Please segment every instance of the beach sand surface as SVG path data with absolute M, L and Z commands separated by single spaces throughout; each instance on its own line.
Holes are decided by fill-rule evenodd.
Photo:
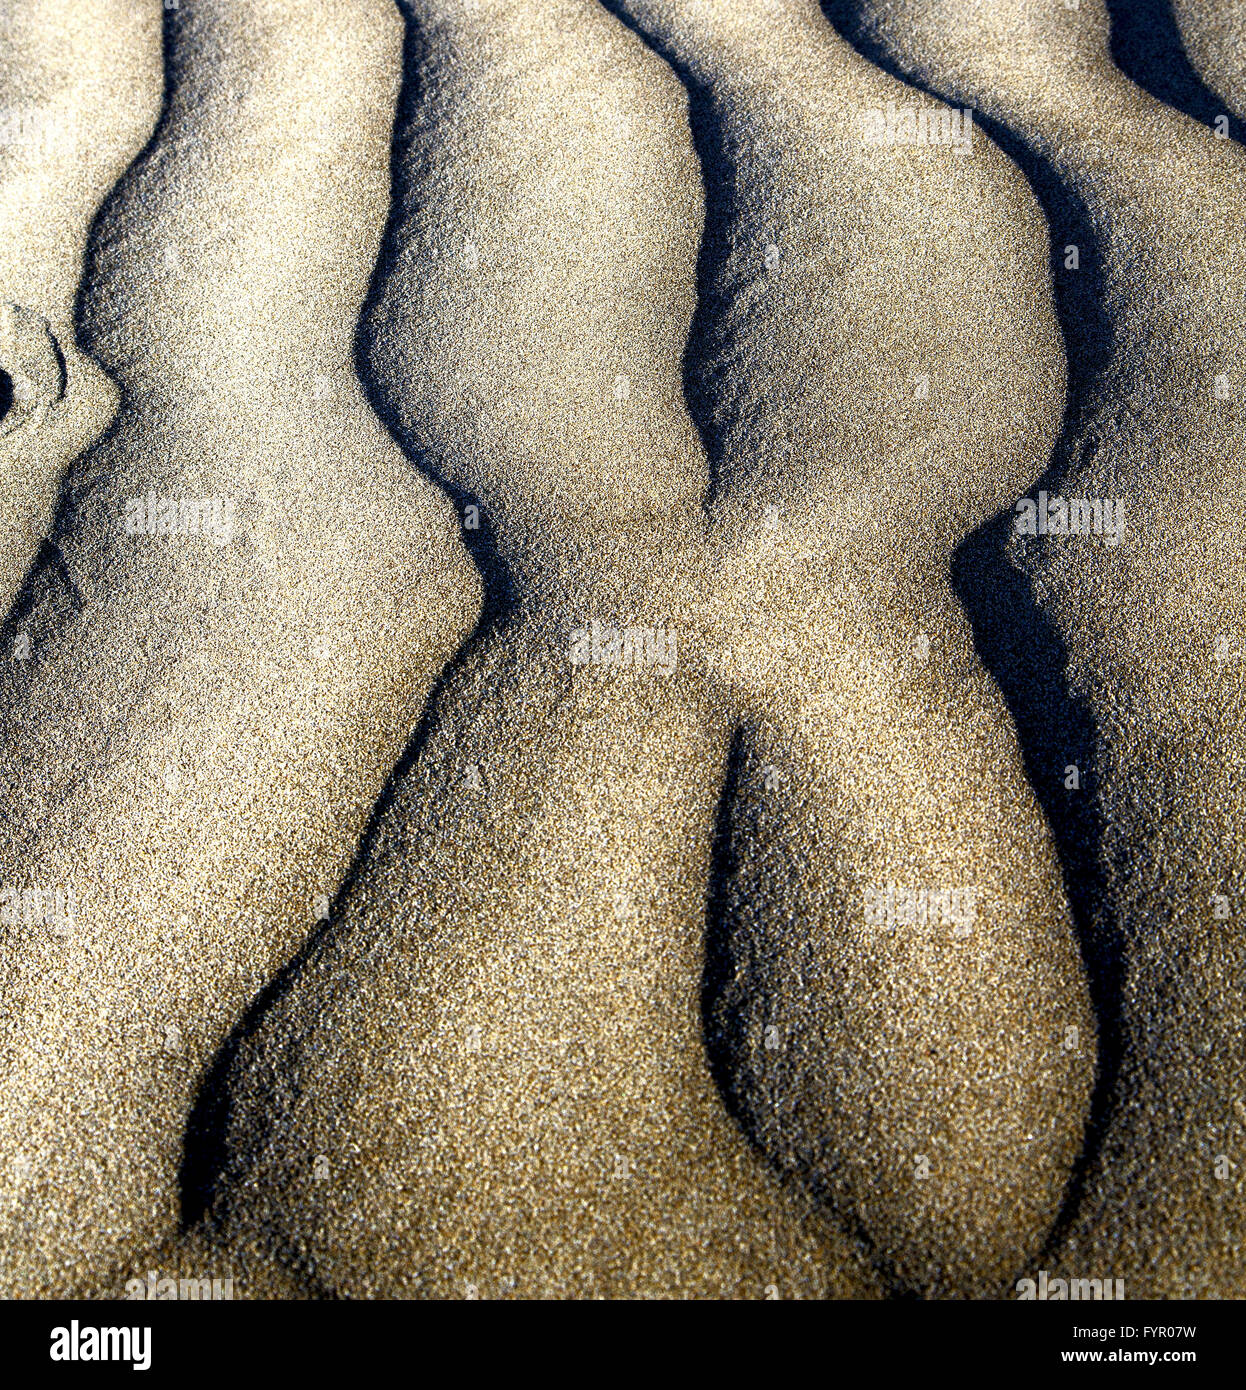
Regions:
M 28 634 L 31 659 L 5 665 L 0 707 L 6 802 L 0 883 L 59 894 L 72 912 L 27 915 L 8 936 L 0 1008 L 0 1180 L 4 1185 L 0 1280 L 10 1297 L 95 1292 L 178 1230 L 186 1127 L 204 1070 L 244 1011 L 326 913 L 377 795 L 417 722 L 431 684 L 477 618 L 479 587 L 450 504 L 411 469 L 365 401 L 353 369 L 353 337 L 388 209 L 388 146 L 399 75 L 399 24 L 386 5 L 316 4 L 316 27 L 285 0 L 188 0 L 167 23 L 168 102 L 155 141 L 111 196 L 93 238 L 84 291 L 83 343 L 121 390 L 120 415 L 105 440 L 75 463 L 47 553 L 9 617 L 5 640 Z M 169 501 L 179 529 L 165 533 Z
M 1235 284 L 1246 224 L 1246 156 L 1241 147 L 1130 82 L 1111 60 L 1109 16 L 1098 3 L 1039 16 L 1018 3 L 996 6 L 996 32 L 985 31 L 977 6 L 949 3 L 867 7 L 876 40 L 916 81 L 977 107 L 997 123 L 1043 199 L 1060 265 L 1057 284 L 1070 367 L 1070 412 L 1043 486 L 1054 496 L 1113 500 L 1124 507 L 1125 535 L 1119 547 L 1085 535 L 1013 536 L 1007 552 L 1058 636 L 1070 699 L 1086 712 L 1087 736 L 1080 789 L 1089 796 L 1082 840 L 1063 846 L 1070 876 L 1094 886 L 1082 916 L 1106 1062 L 1080 1178 L 1051 1250 L 1063 1274 L 1124 1278 L 1129 1297 L 1240 1296 L 1243 1290 L 1242 1136 L 1243 939 L 1235 923 L 1244 887 L 1242 771 L 1246 742 L 1242 653 L 1241 444 L 1246 386 L 1239 359 L 1245 310 Z

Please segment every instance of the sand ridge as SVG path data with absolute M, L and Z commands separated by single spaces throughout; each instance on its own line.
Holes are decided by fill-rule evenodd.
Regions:
M 734 791 L 728 809 L 710 1040 L 729 1091 L 762 1147 L 864 1230 L 899 1282 L 936 1294 L 994 1291 L 1027 1258 L 1054 1215 L 1081 1135 L 1094 1052 L 1093 1031 L 1050 840 L 1024 779 L 1008 714 L 977 660 L 951 584 L 950 556 L 966 534 L 1023 483 L 1056 432 L 1064 375 L 1045 275 L 1041 220 L 1016 172 L 981 133 L 965 147 L 873 143 L 866 120 L 910 95 L 841 42 L 813 4 L 736 7 L 639 1 L 621 6 L 697 87 L 700 156 L 720 185 L 701 266 L 704 317 L 690 349 L 691 397 L 711 446 L 715 558 L 735 594 L 735 639 L 723 668 L 739 702 Z M 973 922 L 873 923 L 866 907 L 893 892 L 972 898 Z
M 568 1292 L 750 1292 L 825 1288 L 801 1244 L 702 1257 L 702 1274 L 688 1273 L 687 1229 L 714 1231 L 733 1202 L 743 1232 L 766 1189 L 717 1112 L 696 1037 L 710 857 L 732 735 L 732 811 L 763 849 L 747 861 L 741 832 L 732 834 L 735 900 L 759 871 L 774 912 L 729 929 L 736 942 L 764 936 L 770 977 L 749 979 L 751 1055 L 731 1057 L 738 1070 L 771 1066 L 740 1089 L 754 1137 L 821 1197 L 828 1197 L 893 1276 L 941 1291 L 997 1286 L 1038 1246 L 1079 1142 L 1094 1026 L 1087 1013 L 1052 856 L 1035 808 L 1029 824 L 1004 834 L 1005 807 L 1015 818 L 1026 794 L 1006 714 L 975 664 L 950 594 L 921 599 L 872 572 L 957 539 L 863 519 L 855 555 L 841 529 L 810 558 L 817 531 L 795 499 L 825 522 L 860 443 L 835 437 L 836 412 L 810 420 L 811 394 L 797 383 L 845 373 L 833 338 L 823 363 L 789 320 L 809 242 L 775 230 L 788 281 L 775 280 L 773 319 L 735 314 L 731 342 L 755 358 L 714 368 L 713 390 L 751 422 L 701 464 L 711 529 L 683 508 L 693 468 L 669 474 L 667 511 L 642 510 L 665 439 L 692 435 L 675 399 L 675 344 L 616 296 L 637 271 L 626 257 L 643 236 L 664 238 L 656 260 L 691 310 L 691 237 L 673 257 L 671 220 L 635 216 L 604 260 L 593 244 L 605 210 L 577 206 L 587 189 L 627 212 L 630 198 L 670 202 L 668 148 L 686 140 L 677 109 L 647 141 L 638 109 L 599 127 L 630 124 L 635 168 L 610 145 L 562 138 L 639 74 L 678 90 L 620 24 L 606 92 L 590 84 L 603 45 L 568 41 L 573 20 L 590 33 L 611 22 L 588 5 L 511 28 L 515 7 L 414 6 L 415 79 L 399 252 L 369 328 L 371 368 L 416 460 L 482 507 L 515 612 L 468 651 L 342 905 L 343 916 L 242 1044 L 229 1080 L 233 1147 L 220 1198 L 227 1230 L 267 1233 L 292 1259 L 339 1292 L 447 1293 L 472 1285 L 519 1296 Z M 978 793 L 1002 781 L 1001 801 L 984 808 L 883 758 L 846 789 L 837 739 L 868 748 L 893 661 L 924 625 L 949 665 L 947 706 L 922 709 L 932 682 L 900 706 L 920 742 L 952 723 L 952 745 L 940 751 Z M 922 487 L 965 422 L 945 407 L 919 413 L 869 374 L 900 379 L 932 357 L 862 323 L 864 266 L 808 331 L 869 341 L 882 337 L 881 361 L 860 365 L 843 398 L 873 422 L 885 399 L 914 445 L 894 466 Z M 995 900 L 972 947 L 861 928 L 861 888 L 873 879 L 979 888 Z M 786 168 L 769 107 L 733 109 L 761 152 L 733 150 L 736 198 L 791 212 L 823 179 L 816 203 L 839 208 L 846 188 L 823 167 Z M 823 51 L 864 83 L 859 101 L 901 90 L 869 73 L 821 21 L 773 36 L 772 86 L 808 126 L 803 146 L 826 143 L 808 83 Z M 672 678 L 645 671 L 568 670 L 567 637 L 581 622 L 673 626 L 688 663 Z M 1043 293 L 1042 244 L 1032 209 L 1003 159 L 993 157 L 1001 235 L 1031 293 Z M 982 321 L 1010 323 L 1010 350 L 1045 363 L 1049 388 L 1059 390 L 1054 324 L 1042 318 L 1022 344 L 990 285 Z M 880 1129 L 826 1081 L 844 1043 L 857 1040 Z M 654 459 L 636 449 L 631 411 L 602 414 L 612 363 L 637 361 L 638 422 Z M 525 178 L 523 144 L 555 65 L 563 82 L 544 148 Z M 929 164 L 910 204 L 842 235 L 855 237 L 920 218 L 941 177 Z M 798 438 L 765 486 L 744 466 L 820 423 L 834 439 L 815 454 Z M 1032 450 L 1055 435 L 1049 390 L 1014 450 L 1019 488 Z M 873 860 L 842 858 L 876 810 L 899 815 Z M 751 684 L 730 644 L 767 609 L 772 633 L 754 633 L 764 677 Z M 660 1201 L 668 1238 L 639 1250 L 620 1233 Z M 492 192 L 509 174 L 513 200 L 505 214 L 529 231 L 516 244 L 497 219 Z M 897 1040 L 885 1020 L 914 1012 L 920 1020 L 900 1043 L 902 1080 L 884 1075 Z M 565 300 L 532 294 L 531 281 L 559 253 Z M 929 1038 L 992 1019 L 963 1057 Z M 810 562 L 843 568 L 830 599 L 811 594 Z M 873 193 L 916 176 L 859 160 Z M 966 466 L 972 517 L 999 482 Z M 700 1143 L 654 1154 L 654 1106 L 674 1139 Z M 756 382 L 758 395 L 791 401 L 787 414 L 738 402 Z M 790 743 L 821 695 L 827 725 Z M 873 510 L 916 508 L 902 481 Z M 811 902 L 791 875 L 771 873 L 775 855 L 799 865 Z M 465 264 L 447 227 L 470 228 L 473 252 Z M 969 685 L 978 731 L 951 708 Z M 681 1001 L 655 1030 L 647 1000 Z M 895 1115 L 930 1102 L 897 1143 Z M 376 1091 L 358 1069 L 364 1056 L 386 1068 Z M 1019 890 L 1005 876 L 1024 855 L 1031 881 Z M 766 1052 L 767 1024 L 779 1027 L 784 1059 Z M 541 443 L 567 420 L 557 451 L 537 456 Z M 1004 423 L 979 427 L 989 457 Z M 474 391 L 508 393 L 500 403 L 463 401 Z M 788 366 L 794 380 L 773 387 L 766 370 Z M 790 516 L 770 538 L 766 506 Z M 842 1173 L 887 1193 L 879 1204 Z M 986 1172 L 1000 1206 L 982 1206 Z M 887 266 L 894 277 L 905 262 L 898 245 Z
M 0 638 L 0 1292 L 119 1297 L 131 1279 L 231 1277 L 238 1297 L 1009 1297 L 1036 1270 L 1124 1280 L 1130 1297 L 1228 1296 L 1241 1289 L 1241 632 L 1240 516 L 1242 131 L 1235 32 L 1201 4 L 1053 7 L 951 0 L 197 0 L 95 8 L 15 0 L 0 18 L 0 101 L 65 130 L 42 154 L 0 127 L 0 361 L 0 435 L 12 604 Z
M 330 928 L 240 1048 L 229 1078 L 229 1148 L 216 1217 L 232 1240 L 268 1245 L 335 1294 L 455 1296 L 812 1296 L 872 1291 L 861 1253 L 799 1194 L 786 1191 L 731 1123 L 715 1092 L 700 1042 L 699 990 L 704 891 L 727 728 L 695 673 L 676 664 L 695 596 L 695 500 L 706 481 L 693 427 L 679 405 L 680 310 L 690 317 L 697 224 L 695 163 L 682 134 L 681 88 L 661 63 L 594 3 L 532 11 L 513 6 L 414 5 L 410 80 L 425 100 L 399 132 L 398 251 L 367 328 L 369 370 L 413 457 L 479 511 L 492 550 L 480 559 L 501 613 L 459 659 Z M 618 622 L 676 638 L 675 663 L 619 667 L 569 660 L 573 632 Z
M 7 803 L 0 881 L 17 890 L 73 894 L 73 912 L 28 914 L 6 933 L 2 1039 L 3 1287 L 12 1295 L 97 1291 L 178 1228 L 184 1135 L 202 1071 L 252 999 L 296 950 L 326 911 L 368 815 L 437 675 L 476 620 L 479 589 L 449 503 L 412 471 L 367 405 L 353 371 L 353 338 L 388 207 L 388 140 L 398 79 L 399 27 L 384 5 L 317 4 L 318 29 L 294 22 L 301 5 L 190 0 L 166 21 L 167 104 L 156 139 L 110 198 L 93 241 L 83 311 L 85 343 L 121 388 L 122 406 L 113 430 L 73 467 L 51 549 L 8 621 L 5 641 L 28 637 L 31 657 L 6 669 L 0 703 Z
M 1194 68 L 1212 90 L 1227 100 L 1240 120 L 1246 113 L 1246 62 L 1243 55 L 1246 44 L 1246 20 L 1239 7 L 1222 7 L 1205 0 L 1176 0 L 1173 10 L 1179 33 Z
M 1118 499 L 1127 515 L 1125 543 L 1113 550 L 1078 536 L 1012 537 L 1008 553 L 1060 637 L 1070 691 L 1089 713 L 1092 731 L 1086 759 L 1095 835 L 1064 849 L 1076 875 L 1100 886 L 1085 915 L 1088 948 L 1110 1028 L 1111 1064 L 1087 1158 L 1089 1168 L 1057 1247 L 1062 1269 L 1078 1273 L 1109 1266 L 1136 1297 L 1194 1297 L 1243 1288 L 1240 1150 L 1241 998 L 1241 938 L 1233 923 L 1242 881 L 1241 556 L 1234 538 L 1240 509 L 1240 443 L 1246 388 L 1239 366 L 1243 308 L 1231 268 L 1241 261 L 1246 168 L 1241 148 L 1129 83 L 1111 60 L 1108 17 L 1100 5 L 1028 19 L 1020 42 L 1020 5 L 999 5 L 997 45 L 985 41 L 973 6 L 951 3 L 924 8 L 897 4 L 866 8 L 884 52 L 934 90 L 979 106 L 1014 142 L 1049 211 L 1072 383 L 1069 419 L 1044 484 L 1052 494 Z
M 9 390 L 23 391 L 38 408 L 20 420 L 9 410 L 0 440 L 0 475 L 6 504 L 0 514 L 0 595 L 11 603 L 52 522 L 63 471 L 106 428 L 117 404 L 114 393 L 94 362 L 78 349 L 74 312 L 89 227 L 103 199 L 150 136 L 161 106 L 159 0 L 116 0 L 95 4 L 41 0 L 7 7 L 0 19 L 0 364 Z

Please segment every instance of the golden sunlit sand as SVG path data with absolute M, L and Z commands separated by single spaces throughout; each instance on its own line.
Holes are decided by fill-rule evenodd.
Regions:
M 0 156 L 0 368 L 15 385 L 0 425 L 7 622 L 0 694 L 0 1295 L 124 1297 L 129 1281 L 229 1278 L 234 1297 L 1002 1298 L 1046 1273 L 1123 1280 L 1131 1297 L 1242 1296 L 1242 775 L 1241 346 L 1246 159 L 1236 138 L 1149 92 L 1144 58 L 1113 60 L 1101 3 L 1035 11 L 1013 0 L 221 0 L 12 0 L 0 23 L 0 106 L 24 112 Z M 1196 0 L 1173 6 L 1201 102 L 1241 104 L 1240 39 Z

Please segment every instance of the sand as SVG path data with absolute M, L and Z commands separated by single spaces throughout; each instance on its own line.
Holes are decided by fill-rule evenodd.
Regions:
M 392 260 L 365 328 L 367 372 L 413 458 L 480 513 L 476 552 L 487 582 L 488 624 L 460 656 L 377 823 L 333 925 L 241 1043 L 226 1081 L 227 1143 L 215 1217 L 229 1236 L 275 1247 L 327 1293 L 362 1296 L 867 1296 L 874 1284 L 856 1244 L 773 1174 L 733 1124 L 715 1091 L 701 1043 L 700 994 L 706 882 L 729 724 L 684 644 L 703 568 L 698 502 L 706 467 L 681 399 L 678 361 L 691 312 L 700 209 L 681 86 L 664 64 L 596 5 L 577 0 L 532 11 L 515 5 L 413 7 L 408 81 L 423 97 L 400 130 Z M 571 664 L 572 633 L 599 621 L 675 632 L 674 667 Z
M 864 144 L 861 113 L 906 102 L 905 89 L 856 57 L 810 5 L 772 4 L 731 11 L 704 4 L 627 6 L 698 91 L 697 132 L 702 159 L 718 181 L 701 269 L 704 318 L 690 351 L 690 372 L 716 480 L 709 507 L 733 630 L 726 667 L 738 731 L 734 785 L 728 792 L 712 1041 L 746 1123 L 769 1153 L 862 1229 L 900 1286 L 942 1296 L 994 1292 L 1042 1238 L 1080 1141 L 1094 1052 L 1093 1033 L 1051 843 L 1024 777 L 1007 711 L 972 650 L 972 634 L 951 587 L 951 555 L 971 528 L 1011 498 L 1054 437 L 1064 382 L 1037 209 L 1014 168 L 981 136 L 970 150 Z M 974 895 L 976 920 L 881 927 L 865 919 L 865 901 L 892 888 Z
M 1243 169 L 1240 43 L 1204 4 L 1076 9 L 938 0 L 187 0 L 95 17 L 63 43 L 64 7 L 13 0 L 0 95 L 98 119 L 50 163 L 0 155 L 0 272 L 0 366 L 31 383 L 0 417 L 12 547 L 0 717 L 7 795 L 0 837 L 0 1037 L 0 1295 L 122 1297 L 130 1279 L 230 1277 L 242 1298 L 1006 1298 L 1037 1272 L 1125 1280 L 1130 1298 L 1242 1295 L 1241 714 L 1240 492 Z M 1120 504 L 1124 535 L 1022 535 L 1016 502 L 1042 493 Z M 908 107 L 933 121 L 934 139 L 876 137 Z
M 1239 7 L 1218 5 L 1212 0 L 1176 0 L 1172 7 L 1177 34 L 1192 66 L 1208 88 L 1227 102 L 1227 114 L 1235 115 L 1238 122 L 1246 120 L 1246 16 Z M 1242 133 L 1227 122 L 1220 128 L 1240 141 Z M 1214 120 L 1221 111 L 1209 113 Z
M 696 236 L 692 150 L 675 76 L 597 6 L 554 6 L 538 25 L 522 6 L 416 6 L 409 73 L 422 97 L 401 152 L 394 265 L 368 325 L 368 365 L 413 457 L 480 510 L 492 531 L 482 564 L 501 611 L 494 630 L 466 652 L 376 830 L 334 926 L 241 1044 L 227 1083 L 230 1136 L 218 1218 L 230 1233 L 259 1231 L 335 1294 L 699 1294 L 813 1296 L 834 1290 L 714 1102 L 697 1017 L 701 986 L 729 1099 L 763 1153 L 841 1218 L 888 1282 L 949 1294 L 992 1290 L 1023 1265 L 1055 1218 L 1088 1101 L 1093 1033 L 1050 842 L 1026 786 L 1003 702 L 984 677 L 951 593 L 943 492 L 962 476 L 970 519 L 1000 505 L 1000 439 L 1017 428 L 1016 381 L 1000 377 L 990 407 L 962 384 L 967 353 L 984 369 L 1004 354 L 1048 376 L 1008 450 L 1020 489 L 1033 452 L 1055 438 L 1062 373 L 1036 208 L 997 151 L 964 168 L 860 154 L 853 114 L 902 91 L 855 58 L 820 19 L 733 36 L 753 78 L 770 46 L 779 54 L 764 106 L 727 62 L 715 121 L 694 110 L 702 160 L 735 161 L 734 216 L 713 200 L 708 240 L 732 246 L 694 340 L 713 352 L 731 323 L 731 352 L 697 365 L 711 451 L 701 456 L 679 394 L 680 298 L 690 316 Z M 569 667 L 569 640 L 592 621 L 674 628 L 684 657 L 678 673 Z M 968 942 L 941 925 L 887 932 L 862 920 L 864 890 L 896 883 L 982 895 Z M 932 272 L 981 298 L 950 349 L 940 320 L 895 336 L 898 294 L 925 309 Z M 979 210 L 972 251 L 912 257 L 969 195 Z M 708 9 L 635 17 L 708 39 Z M 861 477 L 886 427 L 911 437 L 904 454 Z M 915 690 L 894 689 L 922 634 L 934 650 Z M 869 211 L 802 226 L 802 209 L 844 204 Z M 696 484 L 712 494 L 708 528 L 686 502 Z M 911 403 L 916 368 L 934 378 L 934 402 Z M 969 262 L 990 233 L 1000 277 Z M 827 79 L 858 86 L 828 109 L 818 92 Z M 853 251 L 887 238 L 883 268 Z M 474 249 L 467 262 L 445 228 L 466 228 Z M 791 313 L 820 288 L 826 315 Z M 740 155 L 731 142 L 746 123 L 759 148 Z M 626 367 L 630 394 L 611 401 L 612 376 Z M 532 294 L 553 273 L 558 295 Z
M 64 470 L 109 425 L 117 396 L 94 362 L 77 348 L 74 309 L 89 228 L 101 202 L 148 140 L 161 111 L 160 4 L 107 0 L 101 4 L 61 0 L 23 0 L 0 13 L 0 367 L 7 392 L 24 392 L 27 408 L 10 410 L 0 428 L 0 484 L 6 502 L 0 514 L 0 600 L 8 608 L 51 525 Z
M 121 390 L 120 414 L 106 439 L 75 463 L 43 562 L 7 622 L 5 645 L 28 636 L 30 658 L 6 665 L 0 703 L 7 811 L 0 849 L 0 883 L 73 893 L 73 911 L 28 913 L 6 933 L 0 1097 L 0 1280 L 10 1296 L 98 1291 L 178 1230 L 185 1127 L 203 1072 L 249 1002 L 299 948 L 336 891 L 376 797 L 416 722 L 433 680 L 477 618 L 479 590 L 449 502 L 415 475 L 366 403 L 353 370 L 353 336 L 388 208 L 388 143 L 399 73 L 399 23 L 383 6 L 317 5 L 319 29 L 295 23 L 288 3 L 188 3 L 168 20 L 166 108 L 154 142 L 111 196 L 93 236 L 82 311 L 84 344 Z M 216 504 L 184 520 L 185 535 L 134 530 L 149 497 Z
M 1111 61 L 1107 16 L 1098 4 L 1021 21 L 1020 4 L 996 6 L 1000 33 L 985 35 L 975 6 L 951 3 L 932 7 L 892 5 L 869 8 L 883 52 L 926 86 L 987 112 L 1032 178 L 1050 221 L 1070 369 L 1070 413 L 1043 485 L 1053 494 L 1124 501 L 1126 541 L 1114 549 L 1079 536 L 1009 541 L 1008 560 L 1024 575 L 1057 636 L 1070 700 L 1085 711 L 1089 742 L 1082 788 L 1090 802 L 1077 832 L 1062 845 L 1069 872 L 1083 884 L 1082 923 L 1107 1053 L 1081 1175 L 1048 1255 L 1067 1274 L 1124 1278 L 1129 1297 L 1241 1296 L 1246 1287 L 1242 1248 L 1242 977 L 1243 801 L 1242 559 L 1237 540 L 1245 385 L 1240 358 L 1244 311 L 1231 268 L 1241 262 L 1246 209 L 1246 157 L 1239 146 L 1129 83 Z M 1080 268 L 1064 271 L 1065 246 L 1081 243 Z M 1033 700 L 1023 681 L 1015 698 Z

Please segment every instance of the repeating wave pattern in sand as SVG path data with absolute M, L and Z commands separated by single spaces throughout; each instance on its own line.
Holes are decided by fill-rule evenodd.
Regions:
M 1042 1266 L 1126 1281 L 1131 1297 L 1241 1294 L 1241 837 L 1240 288 L 1243 177 L 1240 39 L 1200 1 L 1068 9 L 921 0 L 196 0 L 121 7 L 101 42 L 61 46 L 55 5 L 19 0 L 1 22 L 0 97 L 68 120 L 98 104 L 102 135 L 0 163 L 0 369 L 23 384 L 0 418 L 12 557 L 0 706 L 6 797 L 0 839 L 0 1292 L 109 1295 L 144 1270 L 233 1276 L 243 1297 L 1002 1297 Z

